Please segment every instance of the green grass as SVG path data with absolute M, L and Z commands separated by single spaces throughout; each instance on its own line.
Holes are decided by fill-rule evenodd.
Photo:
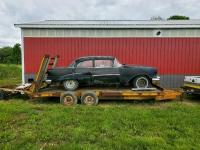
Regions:
M 16 99 L 8 101 L 0 101 L 0 149 L 82 149 L 135 149 L 196 149 L 200 149 L 200 107 L 199 103 L 177 102 L 156 103 L 150 102 L 137 103 L 117 102 L 112 103 L 102 102 L 98 106 L 90 107 L 78 105 L 73 107 L 66 107 L 59 104 L 57 100 L 52 99 L 48 101 L 44 100 L 40 100 L 34 102 Z
M 90 107 L 79 105 L 71 107 L 65 107 L 59 104 L 59 99 L 31 101 L 19 99 L 14 99 L 6 101 L 0 101 L 0 149 L 71 149 L 89 149 L 93 150 L 98 149 L 117 149 L 121 150 L 126 149 L 134 149 L 143 150 L 154 149 L 152 150 L 161 149 L 195 149 L 200 150 L 200 105 L 198 97 L 196 102 L 164 102 L 166 103 L 142 102 L 137 103 L 131 102 L 114 102 L 110 103 L 101 101 L 99 106 Z M 21 67 L 16 65 L 0 65 L 0 86 L 9 85 L 20 83 L 21 79 Z
M 20 65 L 6 64 L 0 64 L 0 87 L 2 86 L 9 85 L 20 84 L 21 82 L 21 67 Z

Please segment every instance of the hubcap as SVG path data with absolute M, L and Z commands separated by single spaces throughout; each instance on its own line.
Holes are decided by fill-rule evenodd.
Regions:
M 69 80 L 65 82 L 65 86 L 69 89 L 73 89 L 74 88 L 76 84 L 75 81 L 71 80 Z
M 73 97 L 71 96 L 65 96 L 63 100 L 63 102 L 65 105 L 69 105 L 73 104 Z
M 148 81 L 145 77 L 141 77 L 137 79 L 136 84 L 137 88 L 147 88 L 148 86 Z
M 92 105 L 95 101 L 93 97 L 91 96 L 86 96 L 85 99 L 85 103 L 89 105 Z

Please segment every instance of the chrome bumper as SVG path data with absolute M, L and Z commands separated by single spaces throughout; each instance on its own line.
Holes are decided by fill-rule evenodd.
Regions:
M 156 76 L 158 77 L 152 78 L 152 81 L 160 81 L 160 76 Z
M 156 76 L 158 77 L 152 78 L 152 83 L 158 85 L 160 81 L 160 76 Z
M 45 80 L 45 81 L 47 84 L 51 84 L 52 82 L 52 80 Z

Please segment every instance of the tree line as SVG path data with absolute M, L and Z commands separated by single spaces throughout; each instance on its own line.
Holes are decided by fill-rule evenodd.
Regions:
M 12 47 L 8 46 L 6 47 L 0 48 L 0 63 L 7 64 L 21 64 L 21 48 L 20 44 L 16 43 L 18 44 L 16 44 Z
M 187 16 L 175 15 L 174 15 L 172 16 L 171 16 L 166 19 L 160 16 L 154 16 L 149 19 L 151 20 L 157 21 L 164 20 L 189 20 L 191 19 Z

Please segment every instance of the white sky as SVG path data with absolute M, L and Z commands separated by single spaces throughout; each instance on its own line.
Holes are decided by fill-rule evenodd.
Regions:
M 124 20 L 128 19 L 131 20 L 144 20 L 149 19 L 153 16 L 160 16 L 166 18 L 172 15 L 183 15 L 188 16 L 192 19 L 200 19 L 200 4 L 199 0 L 1 0 L 0 5 L 0 19 L 1 17 L 0 26 L 0 47 L 5 46 L 11 46 L 17 42 L 20 42 L 20 29 L 14 27 L 14 23 L 33 22 L 31 21 L 49 20 L 56 19 L 65 20 L 69 19 L 73 20 L 78 19 L 92 19 L 99 20 L 97 19 Z

